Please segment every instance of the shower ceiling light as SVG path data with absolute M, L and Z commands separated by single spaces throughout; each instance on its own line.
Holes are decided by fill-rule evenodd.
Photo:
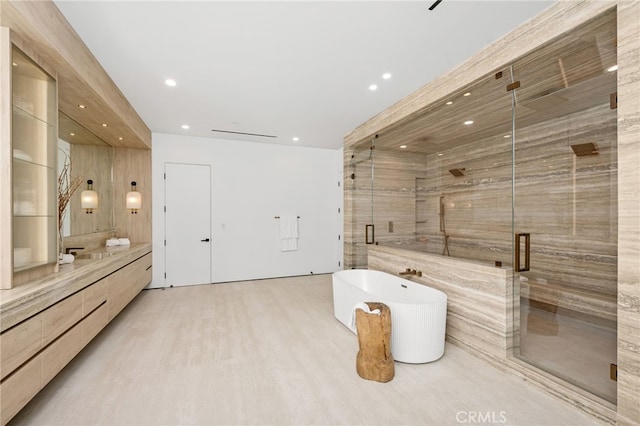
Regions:
M 450 101 L 446 102 L 446 105 L 452 105 L 453 103 L 453 101 Z
M 407 147 L 407 145 L 401 145 L 400 148 L 402 149 L 406 149 Z
M 472 120 L 468 120 L 463 123 L 465 125 L 470 125 L 474 123 L 474 121 Z
M 390 79 L 391 78 L 391 74 L 390 73 L 386 73 L 382 75 L 382 78 L 386 80 Z
M 374 84 L 372 84 L 369 86 L 369 90 L 372 91 L 373 91 L 377 90 L 378 86 Z
M 462 95 L 465 97 L 467 97 L 471 95 L 471 93 L 469 92 L 467 92 Z
M 168 79 L 164 81 L 167 86 L 174 87 L 177 85 L 176 81 L 172 79 Z

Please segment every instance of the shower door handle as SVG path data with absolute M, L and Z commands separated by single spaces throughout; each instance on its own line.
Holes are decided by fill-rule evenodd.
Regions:
M 375 226 L 372 224 L 369 224 L 365 225 L 365 243 L 368 244 L 374 244 L 375 240 Z
M 515 239 L 514 268 L 515 272 L 522 272 L 530 270 L 530 233 L 515 233 Z M 520 257 L 521 237 L 524 237 L 525 241 L 525 261 L 524 268 L 520 268 Z

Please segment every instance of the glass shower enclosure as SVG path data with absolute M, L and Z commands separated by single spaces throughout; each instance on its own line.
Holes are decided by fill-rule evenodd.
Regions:
M 514 103 L 513 178 L 514 280 L 519 291 L 519 344 L 516 354 L 524 360 L 611 402 L 616 403 L 615 366 L 616 361 L 617 235 L 617 199 L 616 22 L 614 10 L 575 30 L 570 34 L 532 53 L 511 66 L 513 81 L 518 82 L 512 92 Z
M 552 375 L 610 402 L 616 404 L 617 216 L 616 11 L 611 10 L 486 76 L 426 108 L 421 114 L 362 143 L 345 155 L 345 208 L 351 213 L 345 228 L 351 235 L 345 247 L 345 268 L 367 268 L 367 246 L 376 244 L 513 267 L 513 357 L 546 374 Z

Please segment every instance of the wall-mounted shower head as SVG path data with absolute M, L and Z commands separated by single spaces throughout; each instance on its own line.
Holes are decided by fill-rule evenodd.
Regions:
M 598 150 L 594 143 L 585 143 L 584 144 L 580 144 L 572 145 L 571 146 L 576 156 L 598 155 Z
M 455 169 L 450 169 L 449 171 L 453 176 L 457 177 L 464 176 L 464 172 L 465 168 L 453 168 Z

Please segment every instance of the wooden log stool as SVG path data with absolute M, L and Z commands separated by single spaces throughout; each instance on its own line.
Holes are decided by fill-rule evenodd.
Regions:
M 391 323 L 391 316 L 389 307 L 385 304 L 373 302 L 366 302 L 371 311 L 379 308 L 380 314 L 370 314 L 361 309 L 356 309 L 356 324 L 359 347 L 359 351 L 356 359 L 356 367 L 358 375 L 363 379 L 381 382 L 387 382 L 393 379 L 394 375 L 394 361 L 390 349 Z

